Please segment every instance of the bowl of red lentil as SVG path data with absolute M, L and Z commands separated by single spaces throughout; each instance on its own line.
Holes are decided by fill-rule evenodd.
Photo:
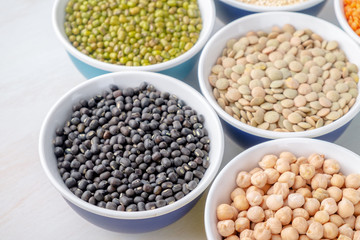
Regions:
M 242 152 L 231 160 L 221 171 L 215 179 L 210 189 L 206 200 L 204 217 L 206 234 L 208 239 L 220 240 L 257 239 L 265 240 L 270 239 L 358 239 L 360 234 L 358 226 L 360 219 L 360 196 L 357 190 L 360 186 L 360 156 L 349 150 L 336 144 L 316 139 L 293 138 L 291 139 L 277 139 L 256 145 Z
M 291 12 L 270 12 L 249 15 L 230 23 L 221 29 L 209 40 L 201 54 L 198 66 L 198 78 L 201 91 L 217 112 L 222 120 L 225 132 L 236 142 L 244 147 L 249 147 L 255 144 L 272 139 L 295 137 L 317 138 L 333 142 L 340 137 L 360 109 L 360 103 L 358 91 L 358 68 L 356 64 L 360 62 L 359 47 L 349 36 L 336 26 L 321 19 L 304 14 Z
M 287 11 L 300 12 L 311 15 L 316 16 L 321 10 L 325 6 L 326 1 L 322 0 L 215 0 L 215 3 L 218 17 L 224 21 L 227 22 L 234 20 L 240 17 L 248 15 L 254 13 L 274 11 Z
M 339 23 L 341 27 L 351 38 L 359 44 L 360 44 L 360 1 L 356 0 L 334 0 L 334 7 L 337 20 Z

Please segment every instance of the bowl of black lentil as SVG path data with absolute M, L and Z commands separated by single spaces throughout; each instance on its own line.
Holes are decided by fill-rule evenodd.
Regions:
M 222 160 L 224 144 L 222 127 L 217 114 L 201 94 L 181 81 L 159 73 L 127 71 L 102 75 L 81 84 L 68 92 L 52 107 L 45 119 L 40 132 L 39 150 L 42 166 L 47 176 L 69 205 L 80 215 L 92 223 L 108 230 L 131 233 L 152 231 L 167 226 L 182 217 L 194 206 L 216 175 Z
M 182 1 L 170 0 L 164 1 L 158 0 L 154 1 L 144 0 L 111 0 L 101 1 L 57 0 L 54 5 L 52 17 L 53 27 L 58 38 L 65 48 L 76 67 L 88 79 L 105 73 L 129 70 L 151 71 L 167 74 L 179 79 L 185 78 L 195 64 L 199 53 L 211 34 L 215 21 L 215 8 L 213 0 L 190 0 Z

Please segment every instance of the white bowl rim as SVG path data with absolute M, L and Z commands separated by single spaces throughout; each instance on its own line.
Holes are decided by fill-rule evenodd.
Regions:
M 281 6 L 262 6 L 253 4 L 245 3 L 240 1 L 232 0 L 218 0 L 225 3 L 233 7 L 241 9 L 248 11 L 257 12 L 280 11 L 299 11 L 307 9 L 312 7 L 324 1 L 325 0 L 309 0 L 289 5 Z
M 53 28 L 57 37 L 69 53 L 79 60 L 95 68 L 111 72 L 128 70 L 141 71 L 152 71 L 157 72 L 161 71 L 166 70 L 179 65 L 185 62 L 200 52 L 212 33 L 215 23 L 216 15 L 214 2 L 209 0 L 199 0 L 202 4 L 206 4 L 211 10 L 205 12 L 210 15 L 206 19 L 206 24 L 204 24 L 204 18 L 202 19 L 203 23 L 199 38 L 192 48 L 187 51 L 179 56 L 171 60 L 164 62 L 156 64 L 145 66 L 128 66 L 112 64 L 100 61 L 93 58 L 82 53 L 75 48 L 61 32 L 58 25 L 58 13 L 57 13 L 59 6 L 62 2 L 67 0 L 55 0 L 53 7 L 52 14 L 52 22 Z M 200 12 L 201 10 L 201 5 L 199 4 Z
M 349 111 L 340 118 L 329 124 L 316 129 L 298 132 L 278 132 L 260 129 L 241 122 L 237 120 L 225 112 L 217 103 L 211 93 L 207 91 L 206 83 L 208 75 L 203 76 L 203 62 L 205 61 L 206 55 L 215 40 L 224 34 L 229 29 L 248 21 L 256 21 L 257 17 L 262 17 L 270 19 L 276 18 L 280 15 L 291 15 L 309 19 L 311 22 L 319 24 L 320 23 L 342 35 L 349 40 L 347 44 L 352 44 L 354 49 L 358 49 L 360 52 L 360 46 L 355 43 L 347 34 L 335 25 L 322 19 L 302 13 L 292 12 L 283 12 L 267 12 L 251 14 L 233 21 L 223 27 L 213 35 L 205 46 L 199 58 L 198 71 L 198 79 L 200 87 L 202 93 L 223 120 L 232 126 L 242 131 L 259 137 L 271 139 L 301 137 L 313 138 L 321 136 L 336 130 L 348 123 L 353 119 L 360 110 L 360 92 L 358 95 L 354 104 Z
M 359 44 L 360 44 L 360 36 L 357 35 L 349 25 L 345 17 L 344 13 L 343 4 L 343 0 L 334 0 L 334 2 L 333 3 L 336 17 L 340 25 L 347 34 L 350 35 L 351 38 Z
M 224 149 L 224 135 L 219 117 L 203 96 L 197 91 L 189 85 L 173 77 L 158 73 L 143 71 L 124 71 L 120 72 L 108 73 L 88 80 L 76 86 L 63 95 L 50 109 L 45 118 L 41 127 L 39 138 L 39 154 L 42 167 L 49 180 L 65 199 L 82 209 L 98 215 L 115 219 L 130 220 L 147 219 L 157 217 L 176 211 L 199 197 L 207 188 L 215 177 L 220 167 L 222 161 Z M 212 115 L 211 122 L 217 126 L 216 131 L 221 137 L 215 141 L 217 141 L 218 155 L 215 156 L 215 160 L 211 162 L 210 167 L 205 174 L 208 177 L 201 179 L 197 187 L 188 194 L 182 198 L 169 205 L 151 210 L 131 212 L 117 211 L 107 209 L 92 205 L 77 197 L 62 183 L 59 183 L 55 178 L 49 169 L 48 161 L 45 157 L 45 152 L 46 132 L 50 124 L 49 120 L 59 106 L 71 96 L 90 85 L 101 81 L 102 79 L 125 76 L 134 74 L 137 75 L 144 76 L 144 82 L 146 78 L 151 76 L 165 78 L 175 82 L 182 88 L 186 89 L 191 94 L 197 96 L 203 103 L 208 105 L 209 114 Z
M 354 159 L 359 159 L 360 161 L 360 156 L 352 151 L 344 147 L 337 144 L 318 139 L 296 138 L 286 138 L 280 139 L 270 140 L 253 146 L 241 152 L 229 161 L 218 174 L 210 188 L 208 194 L 206 198 L 204 214 L 204 219 L 205 231 L 208 239 L 212 239 L 212 231 L 210 228 L 212 225 L 211 220 L 209 215 L 211 210 L 214 211 L 214 209 L 210 209 L 209 204 L 210 206 L 211 197 L 218 194 L 213 186 L 217 185 L 225 176 L 230 169 L 235 168 L 237 163 L 243 156 L 253 152 L 259 151 L 266 146 L 274 146 L 274 152 L 276 152 L 276 146 L 286 146 L 286 144 L 292 144 L 297 143 L 300 147 L 304 142 L 307 144 L 320 145 L 327 149 L 332 149 L 333 152 L 340 152 L 345 153 L 349 156 L 353 156 Z M 259 163 L 260 159 L 253 159 L 255 161 Z

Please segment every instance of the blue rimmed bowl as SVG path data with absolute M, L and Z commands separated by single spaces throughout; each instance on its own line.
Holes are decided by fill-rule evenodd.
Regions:
M 316 138 L 332 142 L 336 141 L 342 134 L 360 110 L 360 95 L 358 95 L 355 103 L 347 113 L 337 120 L 325 126 L 311 130 L 299 132 L 278 132 L 260 129 L 241 122 L 224 111 L 217 102 L 213 94 L 212 87 L 208 80 L 212 67 L 226 46 L 227 41 L 233 38 L 239 38 L 247 33 L 251 31 L 260 31 L 270 32 L 273 26 L 282 26 L 288 22 L 298 29 L 310 29 L 321 36 L 326 40 L 336 40 L 341 48 L 345 53 L 349 61 L 356 64 L 360 62 L 359 47 L 346 33 L 336 26 L 326 21 L 319 18 L 304 14 L 291 12 L 268 12 L 266 13 L 260 13 L 249 15 L 234 21 L 226 25 L 213 35 L 204 48 L 201 54 L 198 65 L 198 78 L 201 91 L 206 98 L 214 108 L 220 117 L 222 121 L 225 133 L 232 138 L 233 141 L 245 148 L 250 147 L 256 144 L 273 139 L 299 137 Z
M 57 103 L 51 108 L 44 121 L 41 129 L 39 141 L 39 150 L 40 160 L 45 173 L 53 185 L 70 206 L 82 217 L 92 223 L 98 226 L 108 230 L 126 233 L 136 233 L 152 231 L 162 228 L 176 221 L 190 211 L 200 198 L 203 193 L 215 177 L 222 161 L 224 146 L 224 136 L 219 118 L 216 113 L 203 96 L 194 89 L 185 83 L 169 76 L 157 73 L 137 71 L 124 71 L 126 72 L 109 73 L 89 80 L 84 82 L 72 89 L 59 99 Z M 53 146 L 53 141 L 56 129 L 63 126 L 66 121 L 70 118 L 72 111 L 72 106 L 77 103 L 82 99 L 88 99 L 102 92 L 102 90 L 108 90 L 110 85 L 114 84 L 122 88 L 139 86 L 144 81 L 155 86 L 155 88 L 163 92 L 168 92 L 175 95 L 180 99 L 184 100 L 186 104 L 190 106 L 205 118 L 204 126 L 208 131 L 210 141 L 210 165 L 196 188 L 187 195 L 171 204 L 163 207 L 147 211 L 127 212 L 111 210 L 95 206 L 77 197 L 67 188 L 62 179 L 57 166 L 57 160 L 54 153 Z
M 74 47 L 73 47 L 65 33 L 64 25 L 65 17 L 65 8 L 68 0 L 56 0 L 53 7 L 52 16 L 52 25 L 57 37 L 64 47 L 70 58 L 78 70 L 88 79 L 110 72 L 129 71 L 146 71 L 163 73 L 182 80 L 190 73 L 199 57 L 199 53 L 211 35 L 215 22 L 216 17 L 215 10 L 215 6 L 213 0 L 198 0 L 199 8 L 201 13 L 202 23 L 202 29 L 198 40 L 191 49 L 179 56 L 171 60 L 164 62 L 147 66 L 126 66 L 107 63 L 97 60 L 79 51 Z

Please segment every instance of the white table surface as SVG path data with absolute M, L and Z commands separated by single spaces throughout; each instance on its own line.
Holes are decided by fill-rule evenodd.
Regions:
M 203 216 L 206 193 L 188 214 L 174 224 L 154 232 L 143 234 L 121 234 L 107 231 L 93 225 L 80 217 L 69 207 L 44 174 L 40 164 L 38 150 L 38 140 L 40 128 L 47 111 L 62 95 L 85 79 L 77 70 L 72 63 L 52 30 L 51 19 L 51 13 L 53 1 L 35 0 L 13 0 L 3 1 L 0 10 L 0 71 L 1 75 L 0 84 L 0 239 L 88 239 L 118 239 L 206 239 L 203 221 Z M 352 121 L 348 129 L 336 143 L 360 154 L 359 142 L 360 128 L 360 121 L 359 116 Z M 223 160 L 223 165 L 243 150 L 225 136 L 225 154 Z M 332 6 L 333 0 L 327 0 L 327 4 L 318 16 L 337 24 Z M 190 75 L 185 81 L 198 89 L 195 67 Z M 219 21 L 216 22 L 216 30 L 224 24 Z

